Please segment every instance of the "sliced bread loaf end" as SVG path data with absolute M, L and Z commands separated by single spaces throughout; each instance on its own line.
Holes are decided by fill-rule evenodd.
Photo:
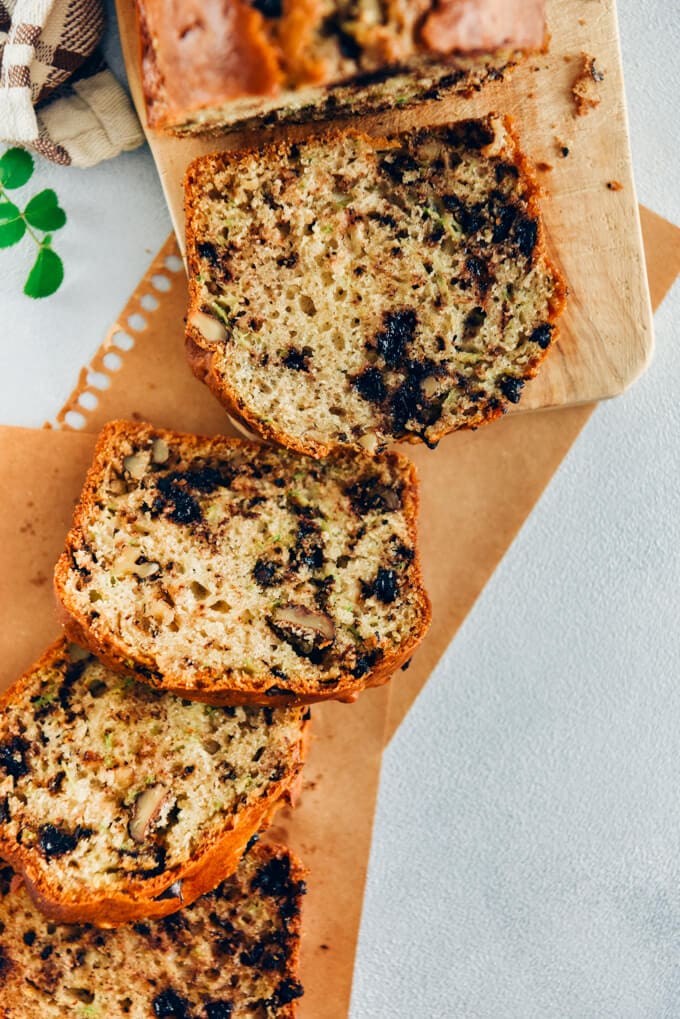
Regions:
M 294 1019 L 297 999 L 304 993 L 297 977 L 304 872 L 295 857 L 285 848 L 256 845 L 245 854 L 236 872 L 214 890 L 170 917 L 104 931 L 90 926 L 59 925 L 48 921 L 33 904 L 20 878 L 7 866 L 0 865 L 0 1016 L 4 1019 L 142 1019 L 240 1019 L 259 1016 L 274 1019 Z
M 429 626 L 430 608 L 421 578 L 416 539 L 417 481 L 412 463 L 397 454 L 374 457 L 339 454 L 323 461 L 241 440 L 188 436 L 121 421 L 105 427 L 55 577 L 56 593 L 65 611 L 67 633 L 118 669 L 130 671 L 155 687 L 209 703 L 281 705 L 330 699 L 354 700 L 362 689 L 385 681 L 411 655 Z
M 306 718 L 304 709 L 215 708 L 160 693 L 108 670 L 95 658 L 63 640 L 54 645 L 0 700 L 0 856 L 22 874 L 33 897 L 50 918 L 108 926 L 134 919 L 163 916 L 194 900 L 235 870 L 247 844 L 290 791 L 302 767 Z
M 186 347 L 194 371 L 226 406 L 259 434 L 319 458 L 338 448 L 379 450 L 394 440 L 423 441 L 432 446 L 451 430 L 479 427 L 519 401 L 524 383 L 535 375 L 556 337 L 556 322 L 565 302 L 565 285 L 547 253 L 537 200 L 537 187 L 508 122 L 493 117 L 422 129 L 383 139 L 350 132 L 200 158 L 191 165 L 186 176 L 187 248 L 191 282 Z
M 142 82 L 150 127 L 182 134 L 223 131 L 236 128 L 359 115 L 478 89 L 487 81 L 500 79 L 525 53 L 543 49 L 546 41 L 545 0 L 321 0 L 257 0 L 205 0 L 199 5 L 185 3 L 169 11 L 165 0 L 137 0 L 141 46 Z

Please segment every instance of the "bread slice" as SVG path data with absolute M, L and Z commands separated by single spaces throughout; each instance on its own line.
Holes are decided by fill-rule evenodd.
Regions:
M 152 922 L 140 922 L 105 931 L 90 926 L 54 925 L 39 912 L 11 867 L 0 867 L 0 1015 L 4 1019 L 110 1019 L 235 1019 L 259 1017 L 293 1019 L 302 988 L 297 978 L 301 897 L 305 890 L 302 867 L 286 848 L 256 845 L 244 857 L 237 871 L 211 892 L 172 916 Z
M 535 374 L 556 337 L 555 321 L 564 306 L 564 284 L 546 253 L 535 184 L 508 123 L 493 117 L 413 131 L 384 140 L 348 131 L 244 152 L 205 156 L 192 163 L 186 175 L 187 249 L 191 279 L 186 349 L 194 371 L 226 406 L 260 434 L 316 457 L 340 448 L 378 450 L 394 440 L 424 441 L 432 447 L 450 430 L 479 427 L 519 400 L 524 383 Z
M 0 700 L 0 857 L 22 873 L 36 902 L 50 918 L 108 926 L 137 918 L 159 917 L 175 911 L 215 886 L 235 869 L 248 842 L 288 794 L 301 769 L 306 725 L 305 709 L 216 708 L 181 700 L 115 674 L 84 651 L 60 640 Z
M 430 607 L 421 579 L 416 540 L 417 484 L 414 466 L 395 453 L 376 458 L 339 455 L 322 462 L 242 440 L 188 436 L 120 421 L 103 429 L 55 578 L 57 596 L 66 613 L 66 632 L 117 669 L 129 670 L 157 688 L 209 703 L 289 704 L 334 698 L 352 701 L 365 687 L 383 683 L 411 655 L 430 624 Z
M 170 10 L 164 0 L 137 0 L 141 47 L 141 75 L 149 126 L 179 134 L 214 132 L 263 124 L 354 116 L 479 89 L 484 82 L 497 79 L 524 54 L 545 48 L 545 0 L 330 0 L 256 0 L 204 0 L 199 4 L 186 2 Z

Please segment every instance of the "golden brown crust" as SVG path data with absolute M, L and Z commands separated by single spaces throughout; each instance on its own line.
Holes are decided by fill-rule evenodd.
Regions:
M 300 453 L 322 459 L 340 450 L 349 448 L 360 454 L 367 452 L 360 444 L 341 444 L 286 432 L 270 419 L 265 421 L 253 414 L 229 382 L 229 375 L 222 367 L 215 345 L 208 342 L 191 322 L 194 313 L 200 311 L 201 299 L 198 278 L 200 268 L 195 227 L 197 205 L 206 179 L 212 180 L 216 166 L 228 161 L 234 163 L 262 154 L 265 149 L 261 147 L 234 151 L 209 157 L 199 157 L 189 164 L 184 179 L 187 260 L 189 281 L 189 303 L 185 336 L 185 353 L 190 366 L 197 378 L 207 386 L 229 414 L 236 416 L 247 427 L 265 440 L 280 444 Z M 559 334 L 556 324 L 566 305 L 567 287 L 564 278 L 548 253 L 539 201 L 541 190 L 533 165 L 521 150 L 519 138 L 513 118 L 506 116 L 501 118 L 507 137 L 509 150 L 505 158 L 517 167 L 526 185 L 527 213 L 539 224 L 533 258 L 544 262 L 547 273 L 554 278 L 554 290 L 550 299 L 548 322 L 553 328 L 553 340 L 550 348 L 538 351 L 521 379 L 526 382 L 535 377 Z M 332 129 L 316 137 L 318 144 L 331 147 L 341 139 L 351 135 L 378 147 L 389 147 L 390 138 L 372 137 L 354 129 L 344 131 Z M 508 408 L 500 404 L 493 406 L 483 403 L 477 414 L 469 416 L 455 430 L 473 430 L 502 416 Z M 287 153 L 290 146 L 285 140 L 265 146 L 273 164 Z M 438 430 L 432 429 L 432 442 L 437 443 L 453 429 L 443 426 Z M 398 440 L 412 445 L 423 441 L 418 435 L 410 435 Z
M 100 476 L 108 457 L 108 449 L 117 437 L 127 435 L 129 422 L 117 421 L 108 423 L 100 434 L 66 543 L 66 547 L 55 567 L 54 582 L 59 612 L 66 635 L 75 643 L 89 650 L 114 671 L 129 675 L 162 691 L 216 706 L 257 705 L 271 707 L 287 707 L 329 700 L 354 701 L 364 689 L 384 684 L 412 655 L 424 637 L 431 623 L 431 604 L 423 583 L 417 536 L 417 520 L 419 501 L 417 473 L 414 465 L 400 453 L 390 451 L 382 457 L 396 463 L 407 476 L 402 495 L 402 503 L 414 554 L 410 567 L 412 588 L 415 592 L 420 615 L 420 627 L 399 649 L 387 654 L 360 679 L 346 671 L 332 688 L 320 688 L 314 678 L 296 684 L 290 677 L 287 683 L 291 694 L 273 695 L 252 686 L 252 676 L 225 667 L 218 673 L 208 669 L 198 672 L 196 685 L 187 686 L 180 669 L 176 674 L 166 672 L 161 680 L 156 680 L 157 666 L 152 658 L 139 656 L 132 664 L 129 650 L 109 634 L 100 636 L 93 634 L 85 615 L 69 602 L 67 585 L 72 553 L 84 543 L 83 527 L 88 510 L 96 495 Z M 189 442 L 196 447 L 218 451 L 226 446 L 251 450 L 255 444 L 245 439 L 181 435 L 162 429 L 136 425 L 135 428 L 146 427 L 155 434 Z
M 243 0 L 221 0 L 205 3 L 200 0 L 183 0 L 169 5 L 163 0 L 140 0 L 137 4 L 141 52 L 142 81 L 147 104 L 148 119 L 150 127 L 161 127 L 166 123 L 181 119 L 184 111 L 218 104 L 245 95 L 273 96 L 278 90 L 281 75 L 278 60 L 264 29 L 264 19 L 258 11 Z
M 157 877 L 143 880 L 130 880 L 125 893 L 75 900 L 58 887 L 53 887 L 35 867 L 35 852 L 5 838 L 0 827 L 0 858 L 6 861 L 22 876 L 33 899 L 44 914 L 50 918 L 65 923 L 92 923 L 99 926 L 110 927 L 139 919 L 153 919 L 173 913 L 213 888 L 235 871 L 250 839 L 268 824 L 273 814 L 289 800 L 289 792 L 300 774 L 308 746 L 308 720 L 304 723 L 296 759 L 290 759 L 291 773 L 286 779 L 274 783 L 266 797 L 246 808 L 235 818 L 230 816 L 228 827 L 207 839 L 185 864 L 169 868 Z M 55 656 L 65 650 L 66 641 L 61 638 L 43 653 L 36 663 L 0 697 L 0 716 L 8 701 L 21 697 L 35 671 L 48 667 Z M 182 884 L 182 897 L 157 898 L 179 880 Z M 238 819 L 238 828 L 234 830 L 234 821 Z
M 199 111 L 222 107 L 231 100 L 267 98 L 302 88 L 330 85 L 338 81 L 337 70 L 323 55 L 314 37 L 322 35 L 324 9 L 319 0 L 291 0 L 283 5 L 282 16 L 265 18 L 244 0 L 186 0 L 169 5 L 161 0 L 137 0 L 142 84 L 150 127 L 162 130 L 178 128 Z M 459 55 L 542 49 L 545 44 L 545 0 L 434 0 L 418 5 L 423 9 L 405 53 L 403 41 L 397 47 L 380 25 L 374 26 L 366 40 L 370 67 L 356 66 L 356 74 L 397 66 L 428 56 L 441 60 Z
M 544 48 L 546 41 L 545 12 L 545 0 L 460 0 L 442 0 L 432 7 L 422 24 L 421 41 L 432 52 L 447 54 L 454 52 L 488 52 L 507 48 L 534 51 Z

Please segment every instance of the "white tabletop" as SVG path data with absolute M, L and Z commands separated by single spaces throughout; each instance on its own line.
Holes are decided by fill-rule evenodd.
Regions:
M 680 401 L 680 286 L 676 286 L 656 316 L 657 353 L 648 373 L 626 395 L 598 409 L 473 610 L 386 754 L 355 978 L 352 1019 L 596 1019 L 657 1019 L 680 1016 Z M 66 267 L 66 282 L 55 297 L 36 303 L 21 295 L 31 248 L 0 251 L 0 422 L 38 427 L 58 410 L 171 227 L 150 155 L 142 149 L 85 172 L 39 164 L 33 182 L 55 188 L 69 219 L 54 241 Z M 620 18 L 635 170 L 640 201 L 679 225 L 680 19 L 674 2 L 620 0 Z M 106 52 L 122 74 L 114 32 L 109 33 Z

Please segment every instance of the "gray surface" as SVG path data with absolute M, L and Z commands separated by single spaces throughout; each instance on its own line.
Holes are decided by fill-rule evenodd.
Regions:
M 627 395 L 599 409 L 485 591 L 386 755 L 355 983 L 352 1019 L 479 1017 L 486 1019 L 642 1019 L 680 1015 L 680 631 L 678 620 L 680 501 L 678 425 L 680 289 L 678 285 L 657 316 L 657 356 L 649 372 Z M 88 172 L 40 168 L 40 185 L 55 186 L 71 219 L 55 246 L 66 259 L 67 281 L 58 298 L 35 304 L 20 296 L 20 277 L 8 252 L 0 252 L 3 340 L 0 367 L 1 421 L 38 426 L 58 408 L 170 227 L 148 153 L 142 150 Z M 635 167 L 640 201 L 680 224 L 678 116 L 680 29 L 676 3 L 621 0 L 620 11 Z

